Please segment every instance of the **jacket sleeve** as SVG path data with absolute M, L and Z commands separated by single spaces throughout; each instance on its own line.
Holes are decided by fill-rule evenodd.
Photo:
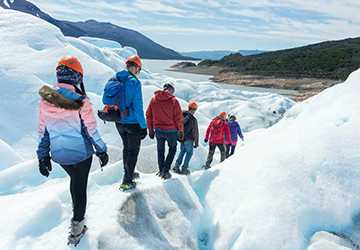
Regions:
M 131 88 L 126 88 L 126 107 L 130 107 L 134 113 L 137 120 L 141 128 L 145 129 L 147 127 L 146 124 L 143 108 L 143 103 L 142 90 L 140 82 L 136 80 L 130 80 L 129 85 L 127 85 Z
M 227 141 L 227 143 L 231 144 L 232 143 L 231 134 L 229 126 L 227 122 L 225 122 L 224 125 L 225 130 L 225 134 Z
M 50 139 L 49 134 L 46 128 L 46 124 L 44 115 L 43 110 L 44 106 L 44 102 L 45 101 L 41 100 L 39 110 L 39 123 L 38 127 L 39 141 L 37 151 L 37 156 L 39 160 L 50 157 Z
M 178 131 L 184 131 L 183 112 L 182 114 L 182 112 L 181 107 L 178 101 L 176 100 L 175 99 L 174 116 L 174 122 Z
M 80 116 L 85 127 L 85 129 L 93 146 L 95 147 L 96 152 L 106 152 L 107 150 L 106 144 L 103 141 L 97 129 L 96 121 L 90 101 L 87 97 L 83 102 L 83 105 L 80 110 Z
M 146 114 L 147 125 L 150 130 L 154 129 L 153 120 L 152 106 L 153 104 L 153 98 L 152 98 L 149 104 L 147 109 Z
M 238 122 L 237 124 L 237 132 L 239 136 L 242 140 L 244 140 L 244 136 L 243 136 L 241 128 Z
M 197 147 L 199 144 L 199 134 L 198 123 L 196 119 L 195 118 L 193 132 L 194 137 L 195 141 L 194 139 L 194 145 Z

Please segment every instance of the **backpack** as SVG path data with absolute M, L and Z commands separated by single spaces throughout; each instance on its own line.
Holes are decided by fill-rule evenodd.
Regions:
M 120 103 L 125 101 L 125 82 L 120 82 L 115 76 L 109 80 L 105 86 L 102 101 L 105 106 L 102 110 L 98 110 L 98 117 L 105 122 L 117 122 L 121 120 L 121 118 L 128 115 L 128 111 L 127 109 L 121 112 L 119 105 Z
M 216 136 L 217 136 L 221 135 L 223 131 L 224 121 L 219 120 L 221 121 L 215 120 L 211 128 L 211 135 Z

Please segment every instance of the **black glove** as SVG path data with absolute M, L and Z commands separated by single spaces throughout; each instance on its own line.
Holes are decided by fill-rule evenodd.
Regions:
M 150 139 L 154 139 L 155 135 L 155 131 L 153 129 L 149 129 L 149 135 Z
M 207 143 L 208 143 L 208 139 L 204 139 L 204 142 Z
M 184 131 L 179 131 L 178 134 L 178 140 L 181 142 L 183 142 L 184 138 Z
M 96 153 L 96 156 L 99 158 L 100 162 L 100 166 L 102 167 L 106 166 L 109 160 L 109 157 L 107 153 L 106 152 L 102 152 L 100 153 Z
M 142 140 L 146 138 L 147 134 L 147 129 L 141 129 L 140 134 L 140 139 Z
M 47 158 L 39 159 L 39 170 L 41 174 L 42 175 L 46 177 L 48 177 L 51 171 L 52 171 L 52 167 L 50 159 L 52 158 L 49 157 L 45 157 Z

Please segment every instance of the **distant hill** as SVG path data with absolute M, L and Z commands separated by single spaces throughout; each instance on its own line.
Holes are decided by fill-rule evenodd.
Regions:
M 245 74 L 252 74 L 268 76 L 285 77 L 302 77 L 321 78 L 341 80 L 345 80 L 349 74 L 360 67 L 360 38 L 350 38 L 344 40 L 324 42 L 296 48 L 264 53 L 258 55 L 246 56 L 239 54 L 234 54 L 226 56 L 220 60 L 206 60 L 199 63 L 200 66 L 217 66 L 229 71 L 237 72 Z
M 185 56 L 196 58 L 204 60 L 208 59 L 211 60 L 219 60 L 228 55 L 233 54 L 239 53 L 244 56 L 254 55 L 259 54 L 264 52 L 265 51 L 255 50 L 241 50 L 237 51 L 219 50 L 212 50 L 214 51 L 209 50 L 205 50 L 203 51 L 181 52 L 181 53 L 184 57 Z
M 28 1 L 24 0 L 0 0 L 0 7 L 7 9 L 11 9 L 27 13 L 38 17 L 60 28 L 65 36 L 79 37 L 82 36 L 95 37 L 115 41 L 124 46 L 129 46 L 135 48 L 141 57 L 149 59 L 176 59 L 181 60 L 194 59 L 182 55 L 175 51 L 168 48 L 164 47 L 138 32 L 133 30 L 124 28 L 110 23 L 98 22 L 95 20 L 89 20 L 82 22 L 76 22 L 57 20 L 41 10 L 35 5 Z

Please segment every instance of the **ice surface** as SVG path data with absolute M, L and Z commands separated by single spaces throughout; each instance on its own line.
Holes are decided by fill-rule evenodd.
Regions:
M 168 78 L 145 71 L 141 75 L 145 105 L 149 102 L 153 92 L 161 87 L 164 82 L 172 81 L 176 87 L 176 94 L 184 109 L 188 100 L 194 99 L 199 102 L 200 108 L 197 114 L 202 136 L 210 119 L 223 110 L 236 113 L 245 132 L 246 144 L 238 148 L 236 155 L 206 172 L 197 171 L 188 176 L 174 175 L 173 179 L 164 182 L 150 173 L 156 171 L 155 142 L 146 138 L 141 149 L 138 168 L 142 172 L 136 192 L 124 193 L 117 190 L 122 176 L 121 145 L 120 139 L 113 125 L 99 123 L 99 128 L 110 149 L 111 163 L 101 172 L 95 159 L 89 181 L 87 219 L 89 231 L 77 249 L 195 249 L 296 250 L 351 249 L 352 245 L 333 234 L 343 235 L 347 239 L 357 240 L 356 218 L 360 210 L 359 183 L 360 141 L 359 91 L 360 71 L 354 72 L 344 84 L 339 84 L 304 102 L 296 105 L 287 98 L 275 94 L 251 92 L 225 88 L 211 82 L 193 82 L 188 80 Z M 105 82 L 125 59 L 112 49 L 108 52 L 86 41 L 64 37 L 58 29 L 32 16 L 8 10 L 0 10 L 0 56 L 7 59 L 0 62 L 0 140 L 1 165 L 0 172 L 0 224 L 5 226 L 0 227 L 0 249 L 67 249 L 66 236 L 71 215 L 71 203 L 68 191 L 69 179 L 56 163 L 49 179 L 39 175 L 33 153 L 36 147 L 36 129 L 39 98 L 37 92 L 41 85 L 55 83 L 54 70 L 57 60 L 65 54 L 74 54 L 80 58 L 85 68 L 85 83 L 94 106 L 101 108 L 101 94 Z M 206 155 L 207 146 L 203 144 L 195 153 L 192 170 L 200 169 Z M 318 233 L 322 231 L 333 233 Z
M 1 154 L 0 163 L 0 171 L 11 166 L 16 164 L 17 163 L 22 161 L 22 159 L 15 150 L 10 147 L 10 146 L 0 139 L 0 156 Z
M 112 48 L 110 49 L 122 48 L 122 45 L 119 43 L 115 41 L 108 40 L 99 38 L 89 37 L 84 36 L 78 38 L 80 39 L 87 42 L 92 44 L 99 48 Z
M 348 250 L 353 249 L 354 246 L 342 238 L 333 234 L 331 234 L 327 232 L 317 232 L 311 239 L 310 245 L 307 250 Z

